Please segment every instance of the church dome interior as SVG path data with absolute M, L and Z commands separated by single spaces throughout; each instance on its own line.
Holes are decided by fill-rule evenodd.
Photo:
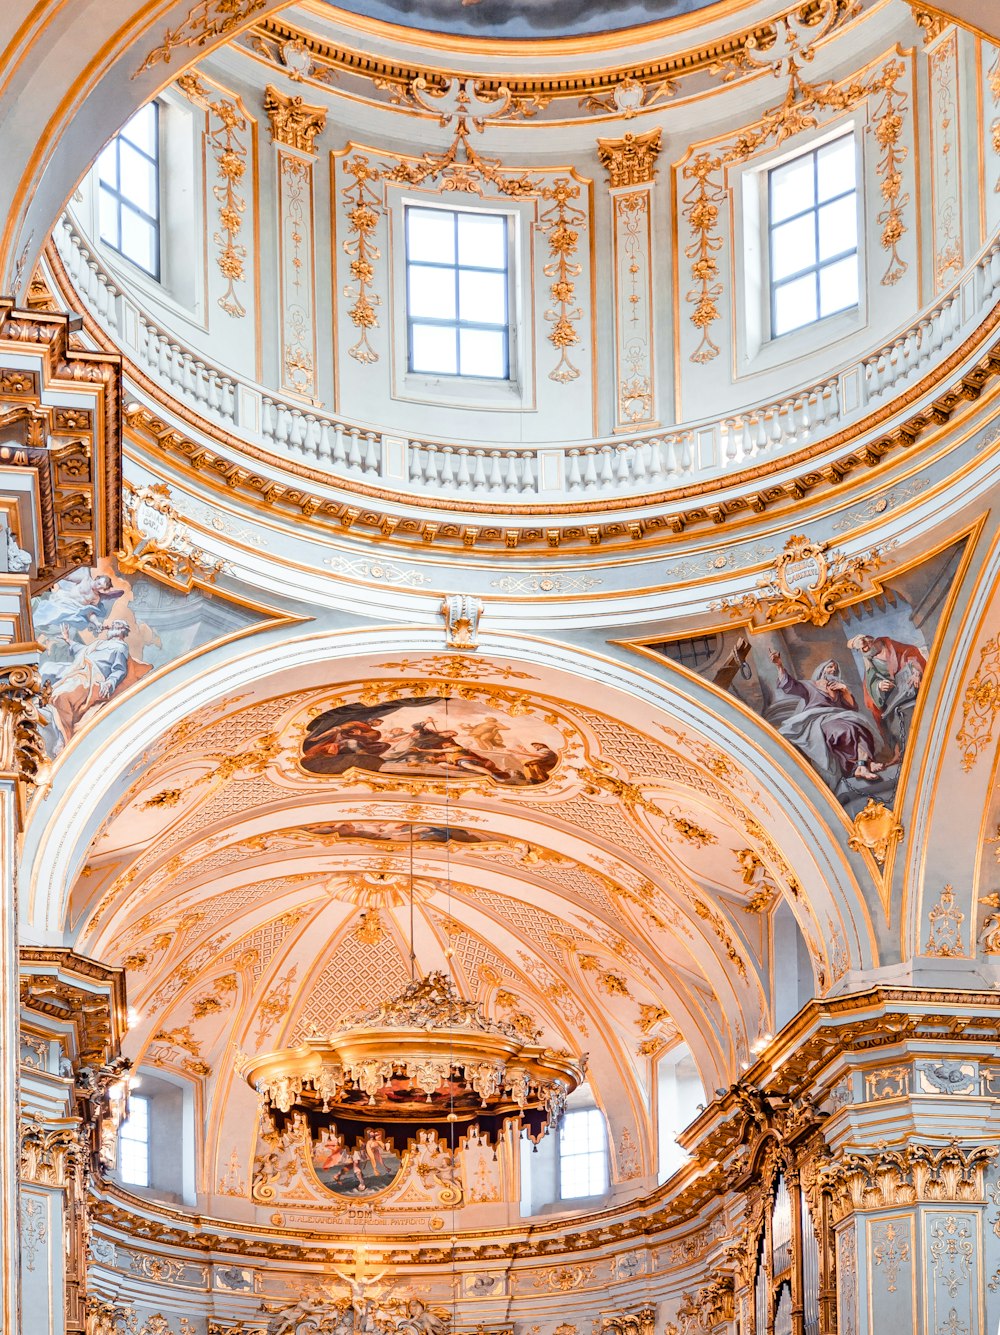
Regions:
M 0 20 L 6 221 L 0 232 L 0 564 L 0 985 L 0 1330 L 35 1335 L 873 1335 L 991 1335 L 1000 1329 L 1000 791 L 1000 544 L 996 522 L 1000 338 L 1000 24 L 988 0 L 622 0 L 355 0 L 79 0 L 16 0 Z

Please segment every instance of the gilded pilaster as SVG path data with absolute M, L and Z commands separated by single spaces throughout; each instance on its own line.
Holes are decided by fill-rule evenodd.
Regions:
M 631 430 L 657 424 L 654 343 L 652 241 L 653 186 L 662 133 L 659 128 L 644 134 L 627 134 L 620 140 L 598 140 L 598 155 L 609 176 L 613 217 L 616 384 L 615 430 Z

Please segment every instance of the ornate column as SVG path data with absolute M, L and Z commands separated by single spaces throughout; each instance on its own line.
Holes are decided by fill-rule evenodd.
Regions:
M 652 190 L 662 131 L 658 128 L 644 134 L 628 133 L 620 140 L 597 140 L 598 155 L 609 176 L 613 226 L 613 259 L 615 326 L 616 430 L 628 431 L 657 425 L 656 382 L 654 343 L 652 256 Z
M 987 1256 L 987 1173 L 997 1156 L 996 1147 L 962 1147 L 955 1143 L 936 1149 L 920 1144 L 843 1155 L 830 1166 L 841 1276 L 838 1306 L 840 1335 L 873 1335 L 880 1331 L 918 1332 L 922 1335 L 984 1335 L 987 1328 L 984 1297 L 994 1258 Z

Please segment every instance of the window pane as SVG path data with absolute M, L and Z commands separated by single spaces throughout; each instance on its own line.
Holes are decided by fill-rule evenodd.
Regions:
M 117 189 L 117 144 L 114 140 L 100 153 L 97 164 L 99 180 Z
M 99 229 L 100 239 L 117 249 L 120 249 L 119 221 L 118 200 L 102 187 L 99 191 L 99 206 L 100 218 Z
M 121 178 L 119 187 L 121 194 L 138 208 L 152 217 L 156 217 L 156 170 L 154 164 L 140 154 L 127 143 L 123 141 L 120 147 Z
M 156 229 L 128 207 L 123 207 L 121 211 L 121 221 L 122 233 L 120 249 L 122 254 L 151 274 L 155 274 L 157 266 L 156 245 Z
M 507 375 L 504 334 L 500 331 L 460 329 L 460 374 L 467 376 L 475 376 L 505 379 Z
M 501 269 L 506 268 L 506 220 L 502 217 L 473 213 L 458 214 L 458 260 L 460 264 Z
M 819 231 L 819 259 L 822 261 L 833 256 L 857 249 L 857 218 L 856 195 L 852 193 L 824 206 L 818 210 Z
M 407 253 L 410 260 L 455 264 L 455 227 L 454 214 L 441 210 L 409 208 L 407 212 L 408 233 L 407 238 Z
M 156 157 L 156 104 L 150 103 L 134 115 L 121 130 L 121 137 L 140 149 L 150 157 Z
M 456 318 L 455 299 L 454 270 L 416 265 L 411 265 L 409 269 L 409 313 L 411 317 L 418 317 L 452 320 Z
M 475 270 L 459 270 L 459 314 L 462 321 L 503 325 L 506 321 L 506 275 L 502 273 L 485 273 Z
M 775 288 L 774 296 L 774 336 L 779 336 L 818 319 L 816 291 L 816 278 L 813 272 Z
M 820 269 L 820 316 L 824 317 L 839 311 L 848 309 L 858 304 L 858 264 L 856 254 Z
M 456 328 L 425 325 L 414 323 L 411 327 L 411 369 L 416 372 L 444 374 L 458 374 L 457 360 Z
M 777 281 L 814 265 L 816 261 L 814 214 L 810 213 L 803 217 L 783 224 L 773 230 L 771 245 L 772 267 L 772 280 Z
M 771 223 L 779 222 L 813 206 L 815 201 L 814 184 L 814 168 L 812 155 L 808 154 L 774 169 L 770 174 L 771 201 L 770 199 Z
M 119 1169 L 122 1180 L 130 1185 L 149 1186 L 149 1107 L 147 1099 L 133 1096 L 129 1104 L 129 1117 L 119 1128 Z
M 818 190 L 820 202 L 856 188 L 856 150 L 853 136 L 849 135 L 842 137 L 818 150 L 817 155 Z

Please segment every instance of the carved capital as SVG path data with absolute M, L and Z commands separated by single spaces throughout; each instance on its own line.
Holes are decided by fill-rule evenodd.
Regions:
M 38 1118 L 30 1118 L 21 1122 L 20 1143 L 20 1170 L 22 1180 L 42 1185 L 62 1187 L 70 1185 L 82 1171 L 86 1163 L 87 1151 L 79 1122 L 47 1128 Z
M 46 696 L 37 669 L 33 664 L 8 668 L 0 671 L 0 773 L 16 775 L 23 782 L 36 783 L 46 759 L 41 732 L 44 721 L 40 714 Z
M 634 186 L 651 183 L 655 179 L 656 161 L 661 148 L 662 130 L 658 127 L 644 134 L 627 133 L 620 139 L 598 139 L 597 146 L 599 160 L 609 173 L 610 188 Z
M 883 1148 L 870 1153 L 850 1153 L 824 1166 L 823 1185 L 831 1193 L 835 1222 L 858 1210 L 876 1210 L 928 1201 L 982 1203 L 985 1198 L 985 1172 L 999 1152 L 993 1146 L 964 1150 L 955 1142 L 937 1151 L 927 1146 L 907 1146 L 900 1149 Z
M 914 21 L 923 33 L 923 43 L 925 47 L 933 43 L 945 30 L 949 26 L 950 20 L 943 15 L 927 8 L 914 0 L 910 0 L 910 7 L 912 11 Z
M 264 109 L 270 120 L 272 141 L 312 154 L 316 153 L 315 140 L 325 125 L 327 111 L 324 107 L 306 104 L 300 96 L 285 96 L 270 84 L 265 88 Z

